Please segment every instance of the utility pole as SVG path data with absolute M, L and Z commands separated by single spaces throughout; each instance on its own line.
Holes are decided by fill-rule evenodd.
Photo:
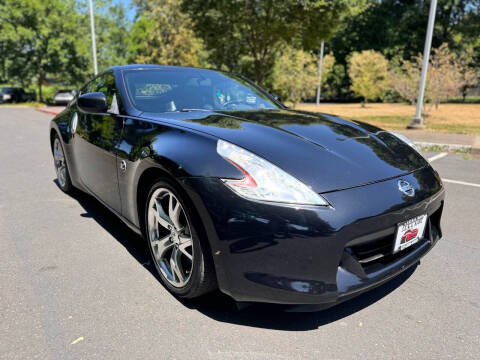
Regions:
M 318 71 L 318 84 L 316 98 L 316 104 L 319 105 L 320 103 L 321 88 L 322 72 L 323 62 L 324 44 L 324 40 L 322 40 L 321 45 L 319 60 Z
M 427 30 L 423 57 L 423 61 L 420 82 L 418 97 L 416 107 L 416 113 L 414 118 L 412 118 L 411 123 L 406 127 L 412 129 L 424 129 L 425 127 L 422 116 L 422 110 L 425 90 L 427 73 L 429 61 L 433 31 L 437 4 L 437 0 L 431 0 Z
M 94 20 L 93 5 L 93 1 L 89 0 L 90 12 L 91 33 L 92 47 L 93 60 L 94 68 L 94 75 L 97 75 L 98 73 L 97 61 L 96 50 L 95 31 Z

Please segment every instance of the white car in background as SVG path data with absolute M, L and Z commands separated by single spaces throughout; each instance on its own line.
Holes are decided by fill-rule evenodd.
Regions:
M 56 105 L 68 105 L 73 99 L 76 94 L 77 90 L 67 89 L 63 89 L 65 90 L 60 90 L 56 92 L 53 99 L 53 103 Z

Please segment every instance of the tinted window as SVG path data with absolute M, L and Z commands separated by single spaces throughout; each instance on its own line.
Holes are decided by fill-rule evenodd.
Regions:
M 113 96 L 117 93 L 113 72 L 108 72 L 101 75 L 94 79 L 89 83 L 82 89 L 81 93 L 98 92 L 103 92 L 107 97 L 107 102 L 109 109 L 112 105 Z M 120 103 L 118 95 L 117 94 L 116 99 L 117 103 Z
M 124 75 L 128 95 L 134 106 L 141 111 L 152 112 L 158 112 L 179 111 L 183 109 L 231 110 L 272 109 L 279 108 L 265 92 L 241 77 L 221 72 L 199 69 L 150 69 L 148 70 L 125 70 Z

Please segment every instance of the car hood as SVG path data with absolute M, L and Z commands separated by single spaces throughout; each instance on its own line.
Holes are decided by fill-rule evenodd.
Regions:
M 319 114 L 288 110 L 205 112 L 201 111 L 166 113 L 142 113 L 142 117 L 164 122 L 166 121 L 212 135 L 242 147 L 260 156 L 283 169 L 320 193 L 353 187 L 407 174 L 428 164 L 424 158 L 409 146 L 390 133 L 364 123 L 347 121 L 333 115 Z

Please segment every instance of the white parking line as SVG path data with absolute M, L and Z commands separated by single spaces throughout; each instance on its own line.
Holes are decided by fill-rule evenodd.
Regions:
M 475 187 L 479 187 L 480 189 L 480 184 L 473 183 L 455 180 L 448 179 L 442 178 L 442 181 L 446 183 L 450 183 L 462 185 Z M 446 152 L 442 152 L 438 154 L 427 159 L 430 163 L 437 160 L 442 158 L 448 155 L 448 153 Z
M 434 161 L 442 158 L 448 155 L 448 153 L 447 152 L 444 152 L 440 153 L 436 155 L 429 158 L 428 159 L 429 162 L 433 162 Z
M 469 186 L 478 187 L 480 188 L 480 184 L 472 183 L 461 181 L 454 180 L 442 178 L 442 180 L 443 182 L 457 184 Z

